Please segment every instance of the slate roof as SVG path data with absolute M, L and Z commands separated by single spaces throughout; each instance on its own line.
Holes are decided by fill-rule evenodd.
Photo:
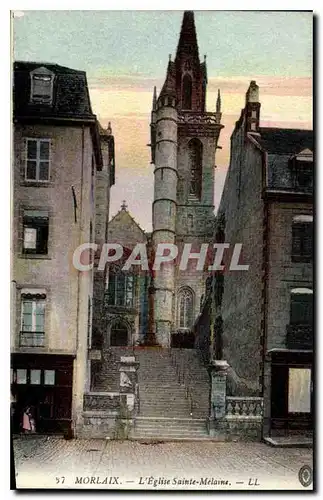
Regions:
M 261 135 L 261 138 L 257 140 L 268 153 L 279 154 L 297 154 L 305 149 L 309 149 L 313 151 L 313 131 L 311 130 L 290 129 L 276 128 L 270 128 L 260 127 L 259 131 Z
M 312 193 L 313 184 L 310 184 L 302 187 L 295 183 L 294 176 L 290 162 L 291 157 L 307 149 L 313 151 L 313 130 L 308 130 L 273 128 L 260 128 L 260 137 L 256 139 L 268 153 L 268 189 L 281 190 L 306 193 Z
M 90 119 L 94 119 L 95 117 L 92 111 L 85 72 L 50 63 L 16 61 L 14 64 L 14 74 L 13 78 L 14 82 L 13 98 L 14 104 L 14 118 L 31 117 L 44 117 Z M 43 66 L 54 73 L 53 100 L 51 105 L 45 104 L 35 104 L 30 102 L 30 95 L 31 85 L 30 72 Z

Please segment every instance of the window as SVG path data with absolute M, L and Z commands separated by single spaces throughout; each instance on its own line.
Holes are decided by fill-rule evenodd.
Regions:
M 133 307 L 134 289 L 134 276 L 120 272 L 116 273 L 111 271 L 109 276 L 108 297 L 108 305 L 112 305 L 129 307 Z
M 312 325 L 313 319 L 313 291 L 310 289 L 302 288 L 291 290 L 291 299 L 290 320 L 291 325 Z
M 180 291 L 178 297 L 178 322 L 179 328 L 183 328 L 188 329 L 192 327 L 193 313 L 193 294 L 190 288 L 185 288 Z
M 311 413 L 311 368 L 289 368 L 288 389 L 288 413 Z
M 292 261 L 295 262 L 304 262 L 304 263 L 312 261 L 313 247 L 313 224 L 311 216 L 298 216 L 294 218 L 292 228 Z
M 16 383 L 19 384 L 26 384 L 27 382 L 27 370 L 25 369 L 17 369 L 16 372 Z
M 183 78 L 182 87 L 182 108 L 185 110 L 191 110 L 192 106 L 192 79 L 190 75 L 189 74 L 185 74 Z
M 27 139 L 26 144 L 27 150 L 26 157 L 26 161 L 25 180 L 30 181 L 45 182 L 49 182 L 49 171 L 50 149 L 50 139 Z
M 32 253 L 35 254 L 48 254 L 48 240 L 49 218 L 47 211 L 37 210 L 24 210 L 23 219 L 23 253 L 28 254 Z
M 41 370 L 39 369 L 31 369 L 30 372 L 30 384 L 35 385 L 40 385 L 41 383 Z
M 187 217 L 187 229 L 188 231 L 192 231 L 194 226 L 193 214 L 192 216 L 192 214 L 188 214 Z
M 202 181 L 202 166 L 203 146 L 201 142 L 197 139 L 192 139 L 188 145 L 189 164 L 190 180 L 190 194 L 196 196 L 199 200 L 201 199 Z
M 291 174 L 292 176 L 293 188 L 298 189 L 301 191 L 311 191 L 313 187 L 313 152 L 308 149 L 306 149 L 290 159 Z
M 45 317 L 46 294 L 39 292 L 40 293 L 26 291 L 22 291 L 21 296 L 21 323 L 20 346 L 25 347 L 40 347 L 44 345 Z
M 53 86 L 54 74 L 45 67 L 41 67 L 31 72 L 31 99 L 32 103 L 37 104 L 51 104 L 52 102 Z
M 44 370 L 44 385 L 55 385 L 55 370 Z
M 12 373 L 12 383 L 34 385 L 55 385 L 55 374 L 56 376 L 55 370 L 50 369 L 20 368 L 11 369 Z

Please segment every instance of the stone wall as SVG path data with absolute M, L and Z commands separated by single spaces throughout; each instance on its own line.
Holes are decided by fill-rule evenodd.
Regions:
M 248 140 L 244 138 L 244 129 L 243 124 L 240 129 L 236 130 L 232 138 L 231 161 L 218 213 L 225 216 L 225 242 L 230 244 L 231 251 L 225 252 L 224 289 L 221 308 L 223 323 L 223 355 L 231 367 L 228 377 L 229 392 L 233 395 L 257 395 L 261 389 L 260 381 L 261 369 L 261 337 L 262 273 L 263 221 L 263 202 L 261 197 L 262 187 L 262 159 L 261 152 Z M 242 243 L 242 253 L 239 263 L 249 265 L 249 271 L 229 271 L 233 247 L 237 243 Z
M 275 348 L 286 348 L 286 326 L 290 320 L 290 293 L 291 289 L 301 287 L 313 288 L 313 267 L 312 263 L 292 262 L 292 229 L 293 217 L 299 215 L 312 215 L 313 211 L 313 205 L 309 203 L 294 203 L 272 202 L 269 207 L 269 247 L 268 302 L 267 325 L 267 350 Z

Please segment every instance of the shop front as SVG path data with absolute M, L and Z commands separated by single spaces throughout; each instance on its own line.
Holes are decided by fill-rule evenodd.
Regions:
M 271 353 L 271 394 L 270 435 L 278 435 L 281 433 L 299 433 L 313 430 L 313 371 L 312 367 L 313 357 L 312 351 L 287 350 L 276 350 Z
M 27 409 L 31 415 L 35 425 L 35 433 L 70 433 L 71 429 L 72 415 L 73 356 L 65 355 L 23 354 L 12 354 L 11 365 L 11 387 L 13 414 L 13 433 L 23 432 L 23 417 Z

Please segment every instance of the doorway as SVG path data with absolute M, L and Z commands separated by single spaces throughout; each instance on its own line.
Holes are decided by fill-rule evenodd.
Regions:
M 128 344 L 128 328 L 124 321 L 118 321 L 113 324 L 111 329 L 110 344 L 112 346 L 127 346 Z
M 272 364 L 271 403 L 271 425 L 272 429 L 280 430 L 311 430 L 313 425 L 312 418 L 313 413 L 312 406 L 312 395 L 313 389 L 311 365 L 278 365 Z

